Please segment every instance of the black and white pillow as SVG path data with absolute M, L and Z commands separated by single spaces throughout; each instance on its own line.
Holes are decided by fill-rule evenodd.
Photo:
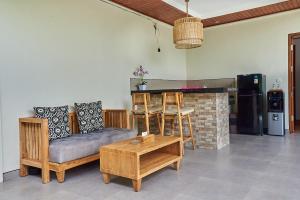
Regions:
M 69 122 L 69 115 L 68 106 L 63 106 L 59 107 L 34 107 L 35 115 L 36 117 L 40 118 L 44 118 L 48 119 L 49 135 L 49 140 L 53 140 L 67 137 L 71 135 L 70 131 Z
M 104 125 L 103 123 L 102 108 L 102 104 L 101 100 L 96 102 L 86 103 L 76 103 L 74 104 L 76 113 L 77 115 L 79 125 L 80 133 L 83 134 L 89 133 L 103 129 Z

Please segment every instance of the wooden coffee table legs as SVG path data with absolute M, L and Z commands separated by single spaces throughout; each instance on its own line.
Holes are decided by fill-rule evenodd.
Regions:
M 137 179 L 139 180 L 132 180 L 132 182 L 133 188 L 135 192 L 139 192 L 141 189 L 141 187 L 142 179 Z M 103 180 L 105 184 L 106 184 L 110 183 L 110 179 L 111 175 L 107 173 L 102 173 Z
M 132 178 L 132 182 L 133 188 L 135 192 L 139 192 L 141 189 L 142 179 L 133 180 Z M 107 173 L 102 173 L 104 183 L 106 184 L 110 183 L 110 179 L 111 175 Z M 180 167 L 181 162 L 179 161 L 173 163 L 173 168 L 178 171 Z
M 106 184 L 110 183 L 110 174 L 104 173 L 102 173 L 104 183 Z
M 179 161 L 175 162 L 173 165 L 175 170 L 178 171 L 180 167 L 181 162 Z
M 133 188 L 135 192 L 139 192 L 141 189 L 141 185 L 142 179 L 137 179 L 139 180 L 132 180 Z

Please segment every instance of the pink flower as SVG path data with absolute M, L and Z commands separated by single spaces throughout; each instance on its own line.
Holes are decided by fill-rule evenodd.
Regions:
M 134 76 L 142 78 L 147 74 L 149 74 L 149 72 L 148 71 L 144 69 L 142 65 L 140 65 L 133 73 Z

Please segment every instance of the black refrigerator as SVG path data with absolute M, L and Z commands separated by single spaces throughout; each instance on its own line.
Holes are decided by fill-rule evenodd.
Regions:
M 263 135 L 264 131 L 264 127 L 266 126 L 266 76 L 261 74 L 250 74 L 246 75 L 237 75 L 238 99 L 238 133 L 243 134 L 259 135 Z

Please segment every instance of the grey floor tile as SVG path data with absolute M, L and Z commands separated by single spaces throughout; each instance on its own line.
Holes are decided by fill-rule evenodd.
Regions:
M 281 193 L 274 190 L 270 191 L 271 190 L 263 190 L 256 188 L 257 189 L 252 189 L 246 196 L 244 200 L 299 200 L 299 197 L 292 194 Z
M 243 186 L 239 184 L 232 183 L 218 179 L 205 178 L 201 177 L 202 178 L 198 178 L 196 182 L 190 187 L 182 191 L 185 194 L 190 194 L 188 195 L 193 196 L 196 198 L 214 200 L 225 200 L 229 199 L 234 200 L 239 200 L 244 198 L 249 191 L 249 187 Z
M 280 174 L 268 175 L 264 174 L 259 180 L 257 185 L 256 186 L 256 187 L 266 191 L 276 191 L 276 193 L 285 194 L 294 194 L 300 196 L 300 189 L 299 191 L 300 185 L 300 180 L 299 178 L 295 178 L 292 176 L 287 177 Z M 295 174 L 295 176 L 300 176 L 297 174 Z
M 212 150 L 198 149 L 194 151 L 187 148 L 185 154 L 180 171 L 176 171 L 171 168 L 167 168 L 157 172 L 143 179 L 142 184 L 142 191 L 138 193 L 134 192 L 130 180 L 124 178 L 114 177 L 110 184 L 104 184 L 99 169 L 99 163 L 95 163 L 67 171 L 66 176 L 66 181 L 61 184 L 57 183 L 54 174 L 52 174 L 52 181 L 48 184 L 42 184 L 40 176 L 31 176 L 20 178 L 16 172 L 9 173 L 5 175 L 5 182 L 0 185 L 0 200 L 16 200 L 20 199 L 25 200 L 73 199 L 90 200 L 97 200 L 102 199 L 106 200 L 131 199 L 156 200 L 161 198 L 188 200 L 192 199 L 199 200 L 265 200 L 286 200 L 297 200 L 300 195 L 300 135 L 288 135 L 284 137 L 236 135 L 231 135 L 231 145 L 219 150 Z

